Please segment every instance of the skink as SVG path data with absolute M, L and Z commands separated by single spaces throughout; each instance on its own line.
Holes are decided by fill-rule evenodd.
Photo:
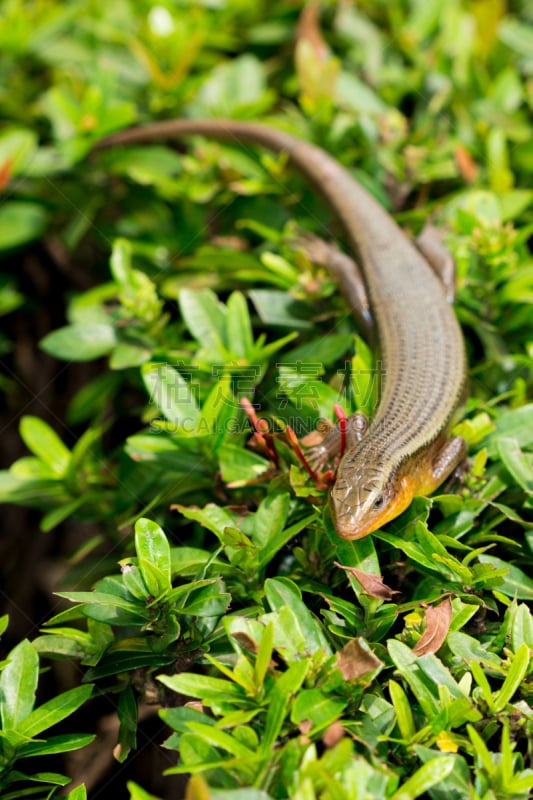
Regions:
M 411 242 L 379 203 L 335 159 L 320 148 L 277 129 L 262 124 L 225 120 L 171 120 L 133 128 L 110 136 L 99 143 L 98 148 L 198 135 L 262 146 L 272 151 L 286 153 L 293 166 L 319 191 L 344 228 L 347 242 L 362 272 L 366 300 L 361 301 L 360 280 L 354 263 L 353 275 L 341 275 L 341 289 L 359 318 L 365 318 L 367 302 L 375 325 L 383 372 L 382 391 L 375 416 L 363 437 L 352 437 L 338 467 L 330 498 L 336 532 L 344 539 L 357 539 L 376 531 L 407 508 L 414 496 L 432 493 L 455 469 L 467 454 L 464 439 L 448 436 L 451 423 L 464 398 L 466 387 L 466 362 L 463 338 L 443 285 L 419 249 Z

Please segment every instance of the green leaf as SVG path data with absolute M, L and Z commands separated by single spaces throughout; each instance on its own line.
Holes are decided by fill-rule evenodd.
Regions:
M 418 659 L 407 646 L 397 640 L 391 639 L 387 644 L 390 656 L 396 667 L 409 685 L 427 717 L 431 718 L 439 713 L 439 704 L 434 685 L 422 671 L 418 663 Z
M 252 518 L 248 518 L 253 520 L 252 527 L 250 534 L 255 544 L 260 547 L 264 547 L 273 538 L 278 536 L 283 529 L 289 513 L 290 505 L 290 494 L 284 493 L 267 495 L 261 502 L 258 509 Z
M 9 163 L 9 170 L 11 175 L 23 174 L 26 167 L 33 157 L 38 144 L 38 138 L 35 132 L 31 130 L 22 128 L 8 128 L 3 130 L 0 136 L 0 164 Z
M 120 723 L 118 739 L 118 743 L 120 747 L 117 759 L 121 764 L 125 761 L 132 749 L 136 748 L 136 739 L 138 715 L 137 700 L 130 684 L 120 693 L 117 710 Z
M 99 323 L 78 323 L 57 329 L 46 336 L 41 342 L 42 349 L 49 354 L 62 360 L 78 362 L 90 361 L 107 354 L 113 349 L 117 342 L 114 328 L 110 325 Z
M 182 707 L 167 708 L 161 709 L 158 714 L 168 726 L 172 728 L 175 732 L 184 733 L 188 730 L 188 723 L 191 721 L 197 721 L 212 725 L 216 725 L 216 720 L 212 717 L 189 706 L 180 706 Z
M 182 603 L 186 602 L 188 598 L 194 590 L 211 585 L 218 581 L 218 578 L 208 578 L 184 584 L 174 588 L 165 596 L 165 601 L 170 604 Z M 205 563 L 201 566 L 205 566 Z
M 470 669 L 474 678 L 480 689 L 484 700 L 491 713 L 494 713 L 494 699 L 492 691 L 486 675 L 481 665 L 476 661 L 472 661 L 470 664 Z
M 476 638 L 465 634 L 459 631 L 452 631 L 448 634 L 447 641 L 448 645 L 455 657 L 460 658 L 466 663 L 473 661 L 499 669 L 501 664 L 501 660 L 496 654 L 489 651 L 488 645 L 481 642 Z
M 296 300 L 285 291 L 262 289 L 254 289 L 249 292 L 249 296 L 253 302 L 263 323 L 269 325 L 289 328 L 294 331 L 310 330 L 313 326 L 311 321 L 310 306 Z
M 501 195 L 499 199 L 501 208 L 502 220 L 504 222 L 515 219 L 533 203 L 533 191 L 524 189 L 516 189 Z
M 319 364 L 321 368 L 321 375 L 327 365 L 335 365 L 342 357 L 353 346 L 353 336 L 346 334 L 329 334 L 316 339 L 311 342 L 292 349 L 286 353 L 281 354 L 278 360 L 279 363 L 288 364 L 294 364 L 298 362 L 308 362 Z
M 507 437 L 501 437 L 497 443 L 500 457 L 505 466 L 518 485 L 528 494 L 533 494 L 533 474 L 532 457 L 525 454 L 521 449 L 517 440 Z
M 218 702 L 226 699 L 230 701 L 242 698 L 242 690 L 234 683 L 228 680 L 191 673 L 182 673 L 174 676 L 162 675 L 157 676 L 158 680 L 173 691 L 192 697 L 200 698 L 204 703 L 209 705 L 212 702 Z
M 303 659 L 292 664 L 277 680 L 269 696 L 269 704 L 266 715 L 264 731 L 261 741 L 261 748 L 264 755 L 270 757 L 270 752 L 282 730 L 283 724 L 288 712 L 291 696 L 297 693 L 303 682 L 309 668 L 309 660 Z
M 32 782 L 43 784 L 51 784 L 55 786 L 64 786 L 70 783 L 71 779 L 63 775 L 52 772 L 41 772 L 28 775 L 14 771 L 9 774 L 10 784 L 20 780 L 26 780 Z M 22 796 L 20 788 L 15 794 L 2 794 L 2 800 L 18 800 Z M 33 789 L 26 789 L 25 794 L 33 794 L 41 790 Z M 51 796 L 47 793 L 47 799 Z
M 161 799 L 149 793 L 132 781 L 128 781 L 126 785 L 128 790 L 130 794 L 130 800 L 159 800 Z
M 254 683 L 257 688 L 262 687 L 269 667 L 271 662 L 274 638 L 274 625 L 270 622 L 264 628 L 258 648 L 254 668 Z
M 47 219 L 46 213 L 42 205 L 17 201 L 6 201 L 0 207 L 0 251 L 6 251 L 24 244 L 39 237 L 44 231 Z
M 0 675 L 0 714 L 3 729 L 7 731 L 13 729 L 17 730 L 19 726 L 31 713 L 34 705 L 39 673 L 39 658 L 36 650 L 28 640 L 24 639 L 10 651 L 8 658 L 9 662 Z
M 25 299 L 24 295 L 17 290 L 15 281 L 8 276 L 0 274 L 0 316 L 3 316 L 12 312 L 24 304 Z
M 245 53 L 217 66 L 213 69 L 197 94 L 194 105 L 197 115 L 220 116 L 233 116 L 246 110 L 249 116 L 255 116 L 261 111 L 265 110 L 271 104 L 272 96 L 266 87 L 265 67 L 261 61 L 250 53 Z
M 145 624 L 150 618 L 150 612 L 145 603 L 130 601 L 119 595 L 108 592 L 94 591 L 92 592 L 71 592 L 57 593 L 58 595 L 77 603 L 84 603 L 83 614 L 93 619 L 110 624 L 121 625 Z
M 282 606 L 270 614 L 264 614 L 260 620 L 265 624 L 273 623 L 274 629 L 274 648 L 281 656 L 285 662 L 290 663 L 299 660 L 306 655 L 308 651 L 306 638 L 304 632 L 300 626 L 297 614 L 288 606 Z
M 233 292 L 230 296 L 227 302 L 227 319 L 226 323 L 228 348 L 231 353 L 241 357 L 246 357 L 251 355 L 254 345 L 254 340 L 250 317 L 247 304 L 244 295 L 240 292 Z
M 86 646 L 72 638 L 67 636 L 50 634 L 40 636 L 33 640 L 33 644 L 38 653 L 51 657 L 57 656 L 83 660 L 92 650 L 90 643 Z
M 78 603 L 94 604 L 98 604 L 116 606 L 125 610 L 129 610 L 137 612 L 142 608 L 142 604 L 136 604 L 117 594 L 113 594 L 109 592 L 95 591 L 89 592 L 85 591 L 75 592 L 58 592 L 57 595 Z
M 40 528 L 44 533 L 48 533 L 66 519 L 71 516 L 90 499 L 87 494 L 69 502 L 61 505 L 45 514 L 40 521 Z
M 337 552 L 337 559 L 343 566 L 356 568 L 368 574 L 379 575 L 381 570 L 377 553 L 373 537 L 366 537 L 362 539 L 354 541 L 340 540 L 336 533 L 332 532 L 329 537 L 334 536 L 334 542 Z M 355 578 L 353 574 L 348 573 L 348 578 L 351 586 L 356 595 L 360 599 L 365 595 L 365 591 L 361 585 Z
M 519 568 L 497 557 L 485 554 L 479 555 L 479 561 L 483 564 L 491 565 L 495 570 L 503 570 L 507 573 L 498 587 L 498 591 L 510 597 L 514 597 L 524 600 L 533 600 L 533 579 Z
M 251 781 L 255 772 L 254 765 L 250 765 L 247 761 L 233 757 L 221 755 L 217 749 L 206 742 L 196 734 L 191 732 L 183 735 L 180 740 L 180 766 L 168 769 L 167 774 L 203 773 L 207 770 L 216 770 L 221 768 L 226 772 L 235 767 Z
M 46 702 L 30 713 L 18 727 L 19 732 L 29 737 L 33 737 L 56 724 L 73 713 L 88 700 L 92 693 L 93 685 L 85 685 L 73 689 L 60 694 Z
M 492 777 L 496 771 L 496 767 L 492 760 L 491 755 L 485 743 L 474 727 L 471 725 L 467 725 L 467 731 L 473 745 L 475 754 L 489 777 Z
M 241 788 L 243 789 L 225 790 L 210 790 L 209 798 L 198 796 L 199 797 L 194 796 L 191 800 L 272 800 L 272 796 L 265 791 L 251 788 Z M 201 776 L 193 776 L 196 778 Z
M 323 652 L 324 656 L 331 654 L 331 648 L 317 620 L 302 601 L 297 586 L 287 579 L 266 579 L 265 584 L 265 594 L 270 606 L 274 611 L 286 606 L 293 612 L 299 630 L 306 643 L 306 652 L 311 653 L 317 651 Z
M 170 148 L 156 145 L 146 145 L 137 147 L 133 146 L 120 150 L 112 150 L 105 154 L 109 159 L 109 168 L 115 174 L 124 175 L 140 185 L 155 186 L 163 196 L 171 196 L 175 191 L 176 182 L 174 177 L 183 171 L 183 162 L 181 156 L 174 152 Z
M 515 439 L 521 448 L 527 447 L 533 444 L 533 404 L 529 404 L 510 411 L 504 412 L 497 417 L 495 421 L 495 431 L 488 437 L 487 447 L 489 456 L 494 457 L 498 452 L 498 442 L 501 437 Z
M 228 511 L 213 503 L 209 503 L 201 509 L 177 505 L 176 508 L 188 519 L 195 520 L 212 532 L 223 542 L 225 529 L 234 527 L 235 523 L 235 519 Z
M 226 309 L 218 300 L 216 296 L 211 290 L 193 291 L 186 289 L 181 289 L 179 296 L 179 303 L 182 316 L 190 332 L 201 346 L 213 349 L 221 354 L 221 359 L 225 347 L 226 317 Z
M 27 447 L 39 458 L 48 465 L 53 472 L 59 476 L 64 476 L 70 461 L 71 453 L 58 436 L 48 424 L 39 418 L 31 416 L 24 416 L 20 423 L 20 435 Z
M 152 356 L 152 352 L 151 348 L 124 343 L 120 343 L 114 347 L 109 363 L 110 370 L 121 370 L 142 365 L 148 361 Z
M 109 397 L 118 389 L 121 377 L 117 375 L 109 373 L 102 373 L 81 387 L 72 400 L 69 405 L 66 417 L 67 422 L 73 425 L 77 425 L 81 422 L 85 422 L 102 411 Z
M 170 547 L 166 536 L 161 528 L 154 522 L 145 518 L 140 518 L 135 525 L 135 546 L 139 561 L 139 566 L 148 591 L 155 597 L 171 589 L 171 562 Z M 154 566 L 157 570 L 157 576 L 147 568 L 146 562 Z
M 337 102 L 344 108 L 360 113 L 382 114 L 387 110 L 387 106 L 378 94 L 371 89 L 368 85 L 351 72 L 342 71 L 336 82 L 336 88 L 335 92 Z
M 449 579 L 468 584 L 472 582 L 473 578 L 471 570 L 462 563 L 452 556 L 448 552 L 437 536 L 432 533 L 425 522 L 418 520 L 415 524 L 415 536 L 429 563 L 433 562 L 433 568 L 443 572 Z
M 301 519 L 292 525 L 276 532 L 276 521 L 274 520 L 273 534 L 272 537 L 261 550 L 259 555 L 258 568 L 262 569 L 268 565 L 275 555 L 303 530 L 312 524 L 318 518 L 318 511 Z
M 82 748 L 94 741 L 96 735 L 88 734 L 63 734 L 60 735 L 48 737 L 46 741 L 39 741 L 31 742 L 22 746 L 18 751 L 17 755 L 21 758 L 57 754 L 74 751 Z
M 86 789 L 84 784 L 78 786 L 72 791 L 69 794 L 65 796 L 66 800 L 87 800 L 87 794 Z
M 138 566 L 138 559 L 123 559 L 120 562 L 124 585 L 131 595 L 138 600 L 146 602 L 150 594 L 143 579 L 142 573 Z
M 254 760 L 258 759 L 259 755 L 242 744 L 233 736 L 211 725 L 193 721 L 189 721 L 188 726 L 189 730 L 199 735 L 203 741 L 220 748 L 239 758 Z
M 215 584 L 204 587 L 192 592 L 190 597 L 179 610 L 182 613 L 190 616 L 207 617 L 216 617 L 225 613 L 231 601 L 231 595 L 223 591 L 223 583 L 219 581 Z
M 119 238 L 113 243 L 113 247 L 110 259 L 110 267 L 113 277 L 118 284 L 127 285 L 131 282 L 132 272 L 132 249 L 131 244 L 127 239 Z M 133 155 L 131 151 L 127 151 L 123 155 L 130 157 Z
M 105 657 L 100 660 L 97 666 L 90 668 L 84 676 L 84 680 L 91 681 L 122 673 L 131 673 L 137 670 L 143 670 L 163 667 L 168 666 L 174 662 L 175 658 L 172 654 L 162 654 L 143 651 L 145 650 L 137 651 L 132 648 L 132 651 L 109 650 Z
M 411 800 L 423 794 L 437 784 L 444 780 L 452 771 L 454 767 L 454 756 L 438 756 L 422 765 L 392 796 L 390 800 Z
M 389 691 L 396 715 L 397 724 L 402 737 L 405 741 L 410 742 L 416 732 L 416 729 L 410 704 L 406 694 L 400 685 L 391 679 L 388 684 Z
M 454 679 L 450 671 L 434 653 L 428 653 L 418 657 L 417 665 L 420 669 L 434 684 L 438 688 L 446 687 L 451 697 L 455 699 L 461 699 L 465 696 L 459 685 Z
M 471 785 L 470 776 L 471 774 L 469 766 L 464 758 L 458 755 L 449 756 L 454 759 L 454 768 L 447 778 L 439 784 L 431 789 L 428 794 L 434 800 L 461 800 L 469 796 Z M 434 760 L 437 757 L 434 749 L 420 745 L 414 745 L 413 749 L 420 760 L 424 763 Z
M 504 682 L 501 688 L 494 697 L 494 713 L 498 714 L 502 712 L 520 687 L 528 671 L 530 660 L 529 647 L 524 642 L 518 649 L 513 658 Z
M 300 691 L 294 702 L 291 713 L 291 720 L 298 725 L 305 721 L 312 722 L 312 728 L 309 733 L 313 735 L 329 726 L 340 717 L 348 702 L 342 699 L 328 696 L 319 689 L 309 689 Z
M 214 449 L 220 459 L 221 444 L 229 432 L 237 428 L 237 418 L 240 412 L 240 408 L 232 388 L 232 377 L 230 372 L 224 372 L 214 385 L 202 406 L 197 426 L 198 434 L 206 433 L 215 437 Z
M 200 413 L 195 396 L 196 386 L 192 383 L 187 382 L 177 370 L 165 364 L 145 364 L 142 369 L 142 376 L 151 401 L 158 407 L 167 420 L 175 425 L 179 431 L 190 434 L 195 432 Z
M 194 547 L 171 547 L 171 571 L 173 577 L 180 575 L 191 577 L 195 576 L 199 570 L 205 567 L 207 563 L 213 563 L 219 572 L 226 566 L 219 559 L 213 559 L 213 554 L 207 550 Z
M 520 604 L 516 609 L 512 619 L 512 627 L 511 632 L 513 649 L 515 653 L 522 644 L 526 644 L 529 648 L 533 649 L 533 616 L 528 606 L 524 604 Z
M 244 448 L 240 445 L 236 445 L 224 440 L 217 452 L 222 480 L 227 484 L 235 484 L 255 479 L 264 474 L 268 467 L 268 461 L 262 456 Z

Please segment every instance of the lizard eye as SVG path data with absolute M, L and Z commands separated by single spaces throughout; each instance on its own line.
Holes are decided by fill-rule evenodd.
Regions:
M 374 511 L 378 511 L 383 509 L 385 502 L 385 498 L 383 494 L 382 494 L 378 496 L 374 502 L 372 507 Z

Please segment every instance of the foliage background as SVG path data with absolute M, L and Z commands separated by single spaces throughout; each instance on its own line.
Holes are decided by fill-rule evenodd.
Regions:
M 177 762 L 174 748 L 179 742 L 187 770 L 201 753 L 193 797 L 255 785 L 246 797 L 526 797 L 531 778 L 531 8 L 524 2 L 322 2 L 320 28 L 309 18 L 302 24 L 303 2 L 3 2 L 0 22 L 0 312 L 2 313 L 2 592 L 10 620 L 5 636 L 5 654 L 26 637 L 35 643 L 18 651 L 31 690 L 35 647 L 41 659 L 39 703 L 77 686 L 82 676 L 96 684 L 92 698 L 57 733 L 101 732 L 95 750 L 102 762 L 91 768 L 91 797 L 130 797 L 132 779 L 162 797 L 179 791 L 162 769 Z M 352 356 L 354 328 L 326 275 L 293 242 L 294 227 L 339 240 L 336 223 L 283 160 L 252 150 L 198 141 L 177 150 L 160 145 L 88 155 L 92 145 L 108 133 L 135 123 L 180 115 L 265 119 L 324 146 L 353 170 L 401 223 L 416 233 L 430 214 L 445 231 L 458 265 L 457 311 L 467 338 L 472 383 L 463 431 L 470 442 L 474 468 L 459 494 L 418 501 L 396 525 L 358 546 L 339 545 L 288 449 L 278 443 L 285 474 L 246 486 L 269 459 L 245 449 L 244 415 L 229 398 L 236 386 L 256 385 L 255 398 L 281 421 L 305 417 L 310 426 L 339 396 L 337 365 Z M 167 730 L 145 700 L 177 702 L 153 676 L 174 670 L 186 672 L 168 687 L 193 697 L 198 682 L 187 683 L 187 670 L 221 678 L 220 669 L 233 670 L 224 707 L 208 694 L 220 684 L 202 684 L 204 704 L 214 716 L 186 720 L 177 713 L 165 719 L 176 730 L 171 750 L 160 749 Z M 129 581 L 137 606 L 121 609 L 97 596 L 44 635 L 41 624 L 66 605 L 53 592 L 79 599 L 100 578 Z M 426 624 L 424 604 L 439 607 L 454 597 L 448 640 L 421 672 L 406 650 L 418 642 Z M 340 681 L 333 655 L 359 637 L 382 665 L 345 683 Z M 120 702 L 124 757 L 134 740 L 136 702 L 141 702 L 139 750 L 123 763 L 111 764 L 116 728 L 105 729 Z M 370 598 L 353 575 L 334 570 L 333 561 L 377 574 L 401 594 Z M 230 441 L 202 435 L 201 422 L 234 420 L 241 434 Z M 243 518 L 239 511 L 169 512 L 170 503 L 227 505 L 262 511 Z M 345 739 L 328 751 L 322 736 L 340 718 L 356 744 Z M 46 757 L 53 769 L 79 776 L 75 760 L 60 760 L 61 742 Z M 163 525 L 171 546 L 168 564 L 159 529 L 132 527 L 140 515 Z M 142 573 L 136 596 L 132 581 L 119 574 L 121 558 Z M 347 403 L 369 403 L 368 386 L 354 385 Z M 371 368 L 370 355 L 359 341 L 354 369 Z M 323 366 L 305 377 L 293 364 L 309 358 Z M 268 732 L 261 767 L 249 755 Z M 180 393 L 193 374 L 198 404 Z M 317 705 L 325 714 L 304 729 L 309 707 Z M 159 597 L 155 619 L 146 620 L 147 597 Z M 426 764 L 443 771 L 441 783 L 419 771 Z M 209 733 L 212 718 L 231 739 Z M 301 642 L 294 632 L 294 617 L 304 620 Z M 225 361 L 233 378 L 214 379 Z M 193 435 L 182 426 L 192 413 L 197 425 Z M 316 305 L 328 302 L 331 315 L 317 316 Z

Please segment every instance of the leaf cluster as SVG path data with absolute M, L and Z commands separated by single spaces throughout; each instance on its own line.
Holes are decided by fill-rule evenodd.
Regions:
M 99 361 L 100 373 L 77 392 L 56 429 L 36 416 L 23 415 L 19 434 L 29 453 L 0 474 L 0 500 L 39 509 L 42 531 L 56 535 L 64 521 L 97 524 L 99 533 L 74 554 L 58 595 L 70 604 L 47 621 L 38 636 L 7 653 L 0 679 L 0 788 L 3 797 L 55 796 L 67 777 L 26 767 L 27 759 L 59 754 L 88 744 L 91 735 L 47 731 L 88 703 L 93 686 L 114 701 L 120 722 L 118 759 L 123 762 L 135 751 L 139 704 L 154 703 L 170 732 L 164 746 L 176 755 L 175 772 L 191 774 L 187 797 L 220 800 L 344 800 L 350 798 L 520 800 L 532 789 L 532 502 L 531 307 L 533 299 L 530 132 L 532 45 L 526 5 L 438 0 L 431 3 L 323 3 L 321 20 L 299 24 L 303 2 L 103 3 L 6 0 L 0 26 L 0 105 L 9 124 L 0 132 L 0 256 L 0 315 L 30 313 L 36 300 L 21 292 L 18 273 L 27 251 L 61 253 L 61 264 L 90 274 L 90 290 L 65 288 L 65 323 L 46 334 L 40 348 L 63 363 Z M 100 138 L 134 123 L 182 115 L 260 119 L 317 143 L 337 156 L 413 236 L 430 216 L 443 231 L 458 267 L 457 313 L 463 328 L 471 369 L 471 393 L 457 430 L 469 443 L 471 464 L 463 482 L 413 506 L 370 539 L 349 544 L 336 537 L 327 507 L 326 483 L 311 481 L 285 435 L 288 425 L 301 440 L 332 415 L 334 404 L 372 414 L 379 394 L 379 371 L 333 282 L 305 245 L 310 234 L 344 245 L 342 233 L 314 191 L 288 169 L 286 159 L 239 145 L 194 139 L 178 148 L 164 143 L 90 152 Z M 84 683 L 35 706 L 39 664 L 79 663 Z M 8 371 L 0 382 L 7 401 L 17 393 Z M 131 782 L 132 800 L 154 798 Z M 9 356 L 11 342 L 0 339 L 0 354 Z M 83 800 L 86 788 L 79 786 L 68 797 Z

